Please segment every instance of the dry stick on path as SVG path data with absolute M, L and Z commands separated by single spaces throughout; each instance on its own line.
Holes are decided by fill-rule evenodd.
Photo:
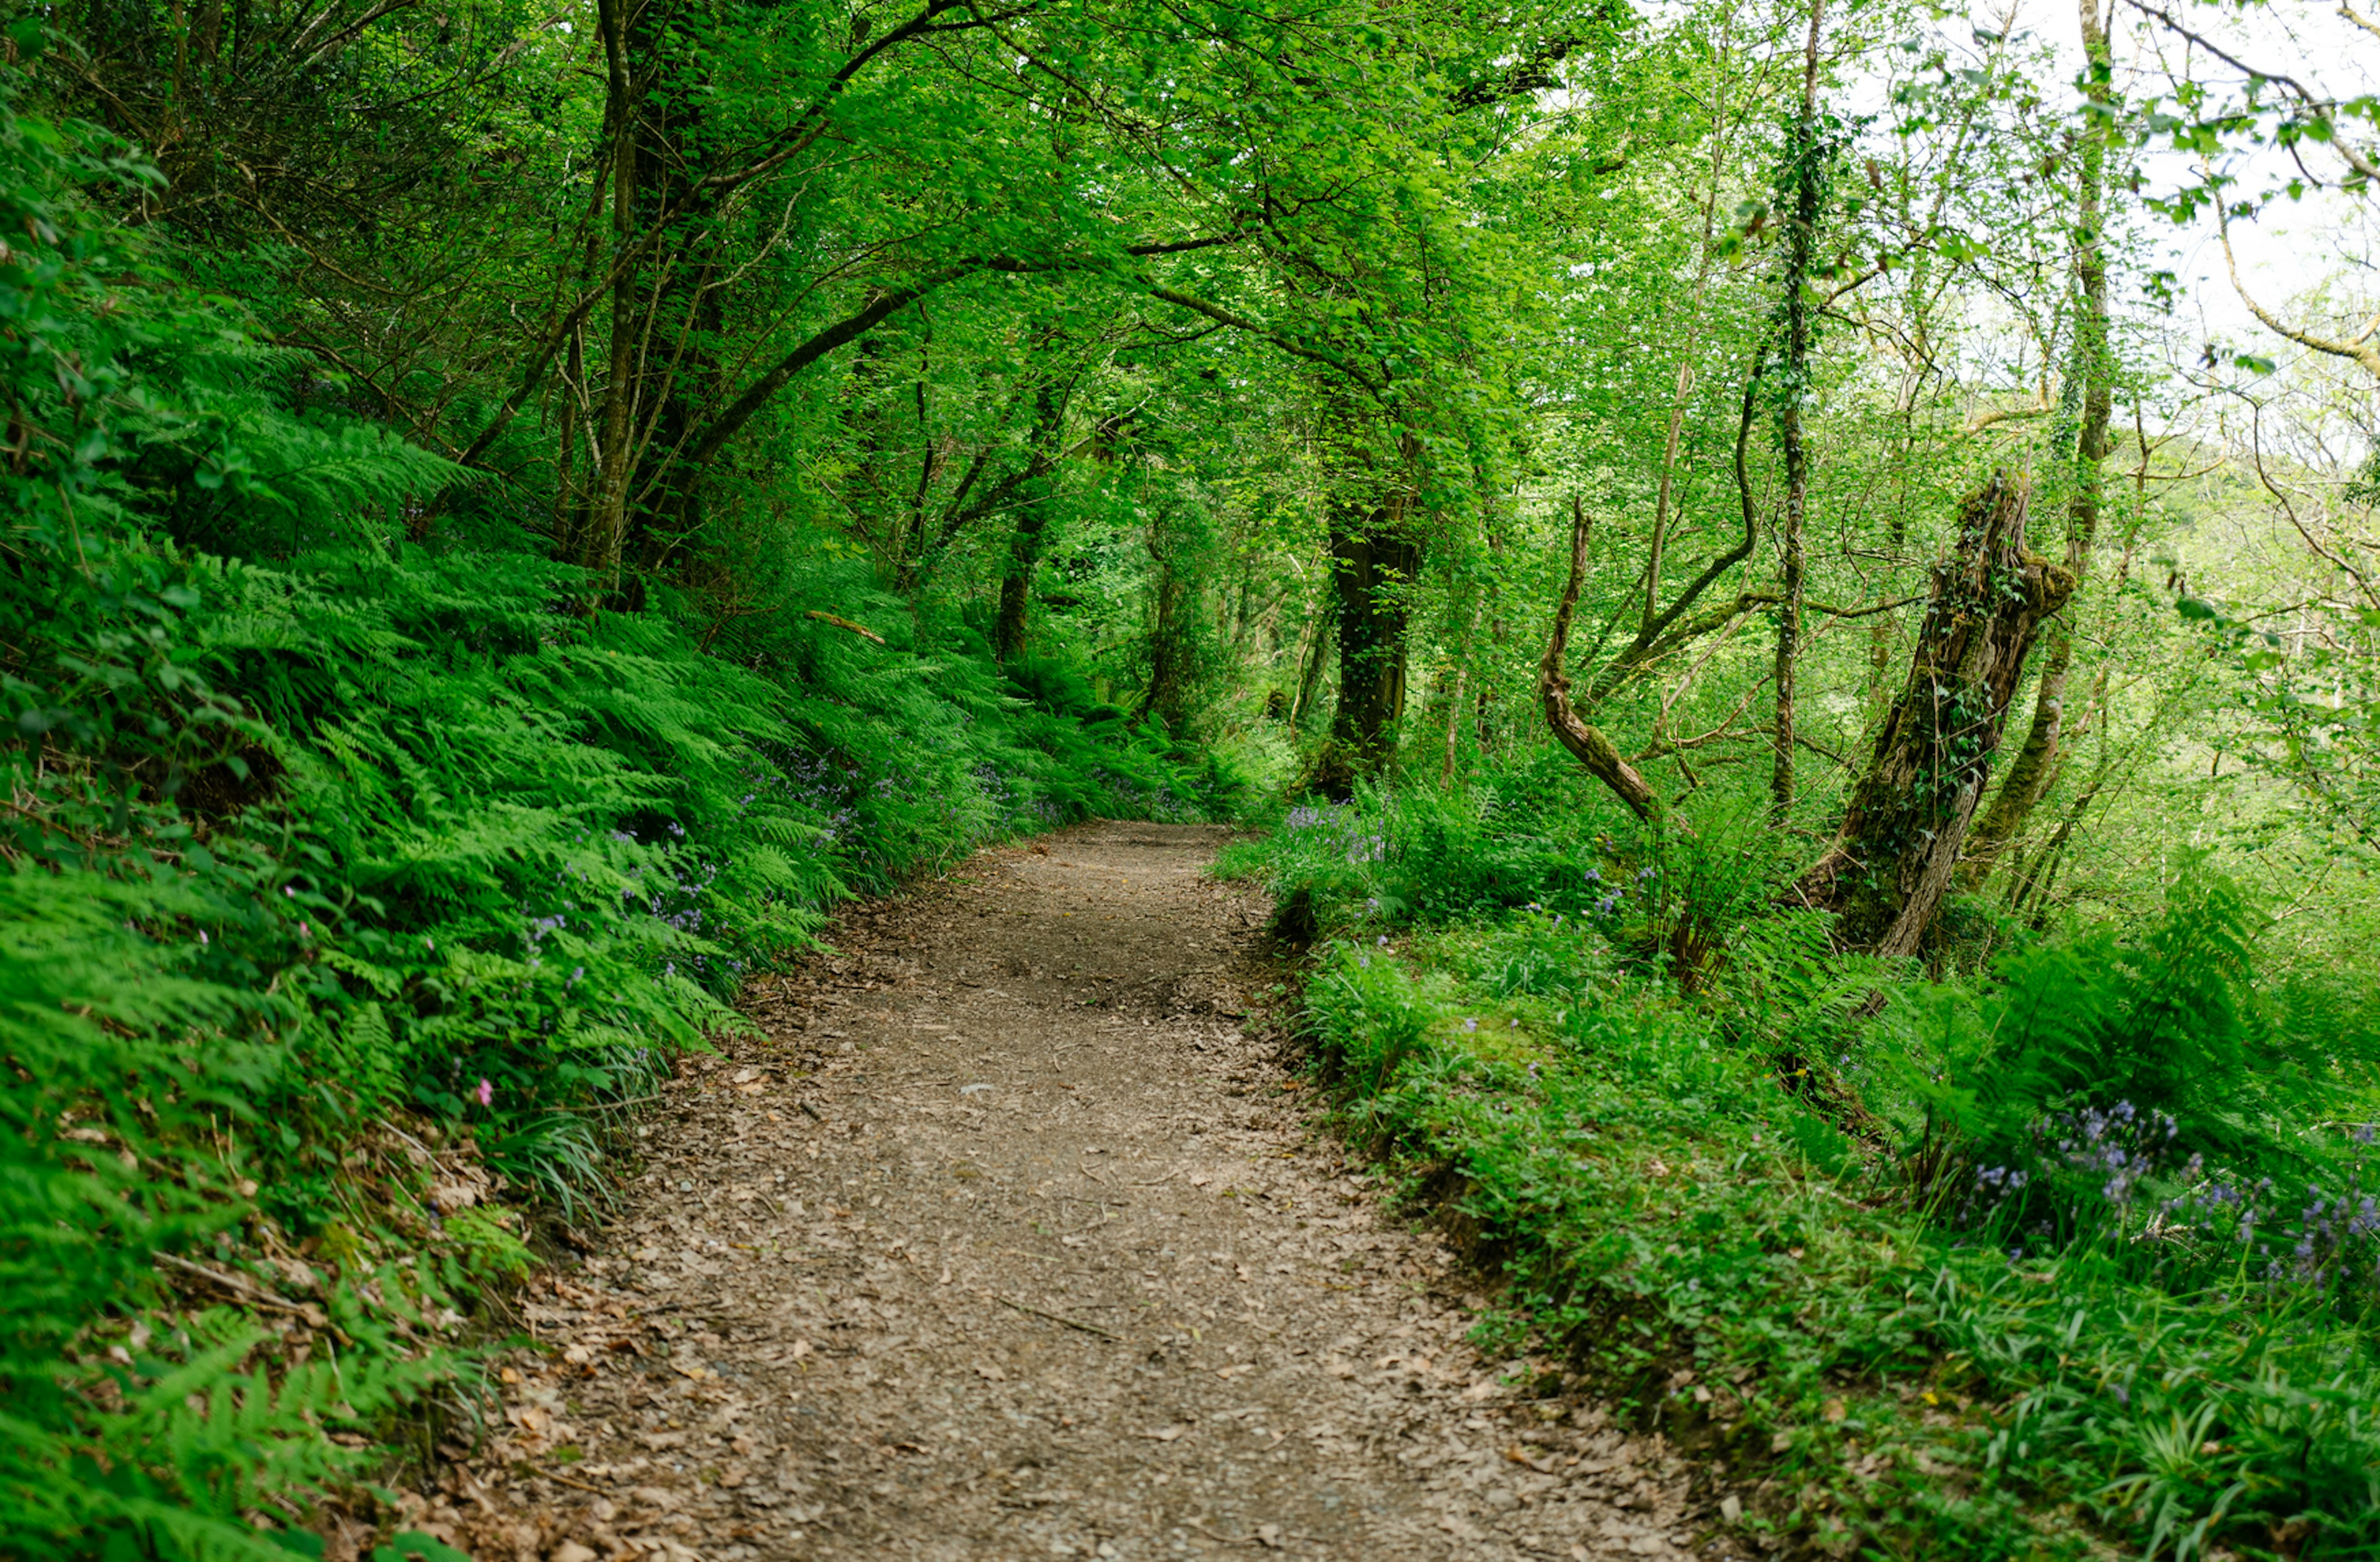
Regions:
M 1122 1336 L 1099 1326 L 1032 1307 L 987 1291 L 988 1300 L 1023 1313 L 1111 1341 L 1121 1342 Z

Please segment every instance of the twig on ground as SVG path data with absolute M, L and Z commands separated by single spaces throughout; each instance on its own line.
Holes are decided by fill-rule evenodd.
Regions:
M 870 628 L 837 615 L 819 610 L 808 610 L 804 616 L 856 634 L 880 646 L 887 643 L 884 638 Z
M 256 1305 L 274 1308 L 305 1318 L 311 1323 L 320 1310 L 306 1304 L 294 1302 L 244 1277 L 223 1272 L 164 1251 L 155 1251 L 152 1256 L 156 1260 L 209 1281 Z
M 528 1467 L 536 1477 L 552 1481 L 561 1484 L 601 1496 L 609 1495 L 603 1489 L 578 1481 L 531 1463 Z
M 986 1296 L 993 1301 L 1019 1312 L 1112 1341 L 1122 1343 L 1122 1336 L 1097 1325 L 1044 1311 L 987 1291 Z
M 1258 1544 L 1255 1536 L 1231 1537 L 1209 1529 L 1198 1520 L 1186 1519 L 1183 1521 L 1187 1527 L 1225 1544 L 1248 1545 Z

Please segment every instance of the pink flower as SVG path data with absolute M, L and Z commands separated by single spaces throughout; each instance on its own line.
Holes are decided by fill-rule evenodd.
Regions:
M 479 1081 L 477 1095 L 482 1106 L 486 1107 L 492 1104 L 493 1091 L 492 1083 L 487 1079 L 483 1078 Z

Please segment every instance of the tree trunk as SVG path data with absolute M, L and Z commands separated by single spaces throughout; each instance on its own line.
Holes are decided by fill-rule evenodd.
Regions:
M 713 203 L 695 192 L 701 164 L 701 91 L 685 33 L 692 18 L 675 0 L 604 0 L 600 9 L 610 71 L 606 116 L 615 140 L 613 225 L 614 248 L 639 244 L 667 213 L 679 213 L 647 261 L 623 270 L 613 287 L 598 482 L 575 553 L 577 561 L 615 587 L 624 562 L 657 570 L 675 547 L 700 527 L 698 465 L 680 458 L 720 389 L 716 349 L 724 314 L 718 289 Z
M 1422 547 L 1407 533 L 1402 498 L 1359 519 L 1344 512 L 1334 518 L 1330 543 L 1336 588 L 1340 672 L 1338 702 L 1330 745 L 1313 780 L 1327 795 L 1345 799 L 1358 777 L 1377 774 L 1392 755 L 1395 727 L 1404 710 L 1410 608 L 1404 593 L 1420 570 Z
M 594 443 L 590 493 L 567 551 L 571 561 L 604 576 L 616 559 L 631 481 L 637 360 L 643 267 L 629 264 L 614 278 L 609 299 L 610 333 L 601 409 L 590 431 Z M 636 125 L 647 89 L 633 51 L 629 0 L 601 0 L 597 11 L 607 64 L 606 117 L 610 156 L 612 242 L 615 250 L 633 243 L 638 199 Z
M 1138 715 L 1156 715 L 1172 733 L 1185 732 L 1194 715 L 1193 699 L 1199 678 L 1199 634 L 1196 581 L 1198 558 L 1187 526 L 1171 510 L 1160 506 L 1151 524 L 1149 543 L 1153 570 L 1149 680 Z
M 1311 713 L 1321 688 L 1323 671 L 1328 665 L 1336 634 L 1335 583 L 1326 581 L 1325 594 L 1315 603 L 1306 652 L 1302 664 L 1297 689 L 1288 716 L 1293 732 L 1302 727 Z
M 2085 92 L 2094 109 L 2081 142 L 2076 223 L 2076 270 L 2082 306 L 2078 313 L 2074 367 L 2083 384 L 2067 536 L 2066 565 L 2079 586 L 2085 575 L 2101 513 L 2103 464 L 2109 449 L 2113 369 L 2108 338 L 2109 318 L 2104 247 L 2105 117 L 2112 89 L 2108 43 L 2097 12 L 2097 0 L 2081 0 L 2081 20 L 2087 62 Z M 1973 833 L 1960 877 L 1970 887 L 1982 885 L 2046 792 L 2055 772 L 2065 719 L 2065 693 L 2075 649 L 2070 627 L 2062 618 L 2049 626 L 2050 645 L 2041 673 L 2031 727 L 1991 806 Z
M 1465 616 L 1452 661 L 1451 676 L 1447 692 L 1443 740 L 1442 785 L 1452 786 L 1456 770 L 1461 733 L 1463 724 L 1467 676 L 1474 657 L 1474 647 L 1484 607 L 1475 599 Z
M 1808 292 L 1825 185 L 1823 160 L 1829 154 L 1819 135 L 1815 110 L 1824 0 L 1811 0 L 1802 105 L 1792 137 L 1787 180 L 1791 196 L 1783 299 L 1784 383 L 1779 412 L 1779 433 L 1786 475 L 1781 536 L 1782 580 L 1774 665 L 1774 744 L 1771 782 L 1771 816 L 1779 826 L 1789 821 L 1795 789 L 1795 692 L 1804 592 L 1805 551 L 1804 526 L 1810 474 L 1802 417 L 1810 388 L 1809 363 L 1813 334 Z
M 1840 912 L 1839 938 L 1846 946 L 1900 957 L 1913 953 L 1946 889 L 1985 784 L 2010 702 L 2021 680 L 2027 655 L 2043 621 L 2058 611 L 2074 590 L 2072 571 L 2024 550 L 2026 490 L 2022 481 L 2001 472 L 1963 504 L 1954 553 L 1935 570 L 1932 596 L 1913 650 L 1910 675 L 1879 735 L 1867 771 L 1853 790 L 1835 845 L 1795 887 L 1799 903 Z
M 995 653 L 1003 665 L 1027 653 L 1030 588 L 1047 534 L 1054 495 L 1054 481 L 1064 416 L 1066 386 L 1052 379 L 1037 392 L 1037 409 L 1020 510 L 1002 576 L 995 634 Z
M 1510 632 L 1502 611 L 1502 538 L 1499 528 L 1493 491 L 1483 494 L 1483 531 L 1489 560 L 1488 579 L 1485 587 L 1488 598 L 1488 623 L 1493 669 L 1502 670 Z M 1495 679 L 1492 675 L 1481 677 L 1475 700 L 1475 734 L 1478 756 L 1483 763 L 1493 756 L 1497 744 L 1495 712 Z

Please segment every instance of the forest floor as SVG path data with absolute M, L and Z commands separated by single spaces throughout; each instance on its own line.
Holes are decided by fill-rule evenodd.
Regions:
M 645 1127 L 643 1168 L 591 1256 L 530 1280 L 525 1312 L 543 1348 L 506 1358 L 504 1422 L 430 1495 L 407 1499 L 411 1524 L 465 1545 L 481 1561 L 652 1556 L 676 1559 L 1305 1556 L 1363 1559 L 1682 1556 L 1697 1549 L 1685 1460 L 1574 1397 L 1529 1396 L 1552 1378 L 1544 1362 L 1483 1360 L 1466 1341 L 1485 1281 L 1388 1206 L 1251 1025 L 1263 903 L 1204 873 L 1225 833 L 1209 827 L 1101 823 L 984 853 L 909 895 L 849 912 L 831 934 L 837 950 L 758 986 L 747 1007 L 761 1031 L 682 1067 Z

